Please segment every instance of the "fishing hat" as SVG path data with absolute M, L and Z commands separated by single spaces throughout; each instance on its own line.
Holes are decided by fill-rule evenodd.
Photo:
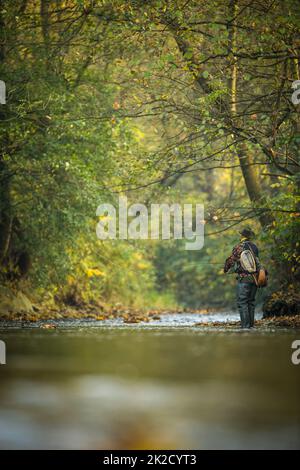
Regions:
M 244 237 L 248 239 L 251 239 L 255 237 L 255 233 L 253 231 L 250 227 L 246 227 L 242 229 L 239 233 Z

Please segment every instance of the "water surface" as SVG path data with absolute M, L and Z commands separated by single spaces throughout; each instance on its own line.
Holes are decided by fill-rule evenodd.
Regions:
M 5 340 L 7 348 L 7 364 L 0 367 L 0 448 L 38 448 L 122 449 L 151 448 L 211 449 L 220 448 L 300 448 L 300 367 L 291 363 L 291 342 L 300 338 L 300 331 L 260 329 L 251 331 L 226 330 L 225 321 L 237 318 L 235 313 L 220 315 L 208 315 L 182 314 L 166 316 L 149 324 L 126 325 L 119 320 L 105 322 L 70 321 L 62 323 L 54 330 L 35 328 L 25 329 L 16 323 L 12 329 L 0 329 L 0 339 Z M 200 320 L 206 322 L 224 320 L 224 329 L 195 326 Z

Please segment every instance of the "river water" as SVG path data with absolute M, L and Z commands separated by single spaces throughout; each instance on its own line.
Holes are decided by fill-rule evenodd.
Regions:
M 165 315 L 151 323 L 125 324 L 120 319 L 101 322 L 79 320 L 57 322 L 57 329 L 40 329 L 41 323 L 25 328 L 18 323 L 8 325 L 0 324 L 0 339 L 6 342 L 6 365 L 0 365 L 0 448 L 37 449 L 144 449 L 287 449 L 300 448 L 300 366 L 291 364 L 292 341 L 300 338 L 300 331 L 260 328 L 245 332 L 236 327 L 227 330 L 225 321 L 238 319 L 235 313 L 210 314 L 179 314 Z M 211 321 L 222 321 L 225 326 L 209 327 Z

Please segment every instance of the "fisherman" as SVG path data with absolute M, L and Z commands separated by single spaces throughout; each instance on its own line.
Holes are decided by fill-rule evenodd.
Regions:
M 224 267 L 224 274 L 229 271 L 237 273 L 237 305 L 241 320 L 241 328 L 254 328 L 255 308 L 255 298 L 257 290 L 257 284 L 255 274 L 250 273 L 243 268 L 240 261 L 241 254 L 245 250 L 250 250 L 254 257 L 257 271 L 259 270 L 259 262 L 258 258 L 259 252 L 257 246 L 251 241 L 255 236 L 254 232 L 248 226 L 240 232 L 241 238 L 239 243 L 233 248 L 231 256 L 226 259 Z

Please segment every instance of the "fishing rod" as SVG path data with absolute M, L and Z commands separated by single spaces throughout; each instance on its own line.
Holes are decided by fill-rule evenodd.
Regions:
M 217 262 L 210 262 L 202 261 L 198 261 L 186 262 L 182 261 L 181 260 L 180 265 L 193 265 L 193 264 L 197 265 L 201 264 L 216 265 L 224 266 L 224 261 L 223 263 Z M 178 263 L 175 264 L 179 264 L 179 261 Z

